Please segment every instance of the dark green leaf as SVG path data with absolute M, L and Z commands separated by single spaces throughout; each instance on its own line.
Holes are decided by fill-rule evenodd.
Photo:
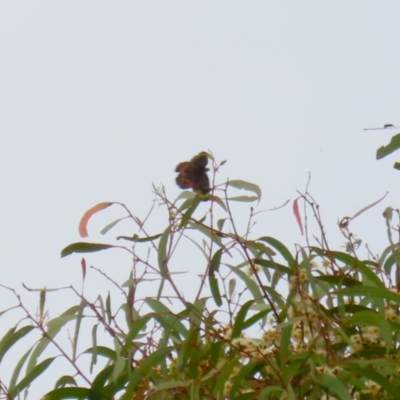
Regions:
M 76 381 L 75 380 L 72 376 L 62 376 L 62 377 L 58 379 L 55 385 L 55 388 L 58 388 L 68 386 L 72 386 L 76 387 L 77 385 Z
M 222 301 L 218 283 L 218 279 L 213 275 L 209 275 L 209 283 L 211 292 L 214 300 L 217 306 L 219 307 L 222 305 Z
M 392 153 L 400 148 L 400 133 L 395 135 L 391 138 L 390 142 L 387 146 L 383 146 L 378 149 L 376 155 L 376 159 L 381 159 Z
M 122 236 L 117 237 L 118 241 L 120 239 L 128 240 L 129 241 L 141 243 L 146 242 L 152 241 L 157 239 L 161 237 L 163 235 L 161 234 L 157 234 L 152 236 L 140 238 L 136 234 L 132 236 L 134 237 Z
M 209 275 L 214 275 L 216 271 L 217 272 L 219 271 L 219 267 L 221 262 L 222 253 L 223 249 L 221 248 L 216 251 L 212 258 L 209 271 Z
M 91 393 L 90 389 L 70 387 L 64 388 L 59 388 L 47 393 L 43 398 L 47 400 L 64 400 L 69 399 L 82 400 L 86 400 L 90 398 Z M 102 398 L 101 400 L 106 400 L 106 399 Z M 108 400 L 112 400 L 111 399 L 107 399 Z
M 118 247 L 119 246 L 113 246 L 113 245 L 94 243 L 78 242 L 67 246 L 61 252 L 61 257 L 65 257 L 74 253 L 87 253 L 101 251 L 106 249 Z

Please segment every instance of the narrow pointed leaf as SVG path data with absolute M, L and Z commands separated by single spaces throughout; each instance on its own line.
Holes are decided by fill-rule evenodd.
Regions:
M 96 252 L 104 250 L 111 248 L 117 248 L 120 246 L 115 246 L 106 244 L 92 243 L 79 242 L 66 246 L 61 252 L 61 258 L 65 257 L 74 253 L 87 253 Z
M 152 241 L 157 239 L 161 237 L 163 235 L 161 234 L 157 234 L 152 236 L 140 238 L 136 234 L 131 237 L 125 236 L 121 236 L 117 237 L 118 240 L 122 239 L 134 242 L 142 243 Z
M 222 305 L 222 301 L 218 283 L 218 279 L 213 275 L 209 275 L 209 283 L 211 292 L 214 300 L 217 306 L 219 307 Z
M 165 278 L 168 276 L 167 257 L 167 246 L 170 233 L 170 227 L 167 227 L 167 228 L 163 233 L 160 239 L 158 249 L 158 264 L 160 271 L 162 277 Z
M 51 365 L 55 358 L 48 358 L 40 363 L 34 368 L 15 386 L 12 391 L 10 389 L 9 394 L 12 396 L 16 396 L 19 394 L 26 388 Z
M 121 221 L 128 218 L 129 217 L 121 217 L 123 218 L 119 218 L 105 226 L 100 232 L 103 236 L 105 234 Z

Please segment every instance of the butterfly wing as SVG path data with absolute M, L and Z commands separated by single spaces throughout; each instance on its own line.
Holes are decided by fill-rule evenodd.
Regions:
M 206 166 L 208 162 L 208 158 L 207 153 L 203 152 L 192 158 L 190 162 L 188 161 L 182 162 L 177 165 L 175 172 L 178 172 L 178 176 L 176 178 L 176 182 L 178 186 L 182 189 L 187 189 L 192 188 L 195 193 L 203 200 L 207 200 L 210 196 L 210 186 L 209 179 L 207 173 L 208 169 Z

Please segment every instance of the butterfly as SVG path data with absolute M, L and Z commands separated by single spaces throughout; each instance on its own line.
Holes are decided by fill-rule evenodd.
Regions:
M 189 161 L 182 162 L 177 165 L 175 172 L 178 172 L 178 176 L 176 178 L 176 182 L 178 186 L 182 189 L 187 189 L 191 188 L 196 193 L 197 193 L 202 200 L 206 200 L 210 197 L 210 193 L 211 189 L 207 172 L 210 169 L 206 168 L 208 162 L 208 158 L 207 153 L 201 152 Z

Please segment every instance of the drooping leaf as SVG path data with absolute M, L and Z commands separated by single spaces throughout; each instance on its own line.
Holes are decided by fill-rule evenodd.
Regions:
M 98 356 L 97 347 L 97 332 L 98 324 L 94 324 L 92 328 L 92 345 L 93 343 L 92 350 L 92 355 L 90 365 L 90 373 L 94 372 L 93 371 L 93 367 L 97 364 L 97 354 Z
M 102 202 L 91 208 L 85 212 L 80 221 L 79 226 L 79 233 L 81 237 L 88 237 L 87 225 L 90 218 L 96 213 L 114 204 L 114 202 Z
M 166 229 L 161 236 L 159 243 L 158 250 L 158 264 L 160 271 L 162 277 L 165 278 L 168 276 L 167 255 L 167 246 L 170 233 L 170 227 L 167 227 Z
M 303 197 L 299 197 L 293 201 L 293 211 L 300 229 L 302 235 L 304 234 L 303 227 L 303 226 L 300 213 L 298 204 L 298 200 L 302 198 Z
M 221 248 L 216 251 L 211 260 L 209 272 L 209 275 L 214 275 L 216 271 L 217 273 L 219 270 L 222 254 L 223 249 Z
M 218 283 L 218 279 L 214 276 L 216 275 L 209 275 L 208 279 L 209 281 L 210 289 L 214 300 L 217 306 L 219 307 L 222 305 L 222 301 Z
M 85 281 L 86 273 L 86 261 L 83 257 L 81 260 L 81 262 L 82 278 L 83 282 Z
M 228 288 L 228 292 L 229 298 L 232 298 L 234 293 L 235 293 L 236 284 L 236 280 L 235 278 L 231 278 L 229 281 Z
M 85 300 L 83 298 L 80 303 L 76 318 L 75 331 L 72 344 L 72 360 L 75 361 L 76 359 L 76 353 L 81 324 L 83 316 L 83 312 L 87 304 Z

